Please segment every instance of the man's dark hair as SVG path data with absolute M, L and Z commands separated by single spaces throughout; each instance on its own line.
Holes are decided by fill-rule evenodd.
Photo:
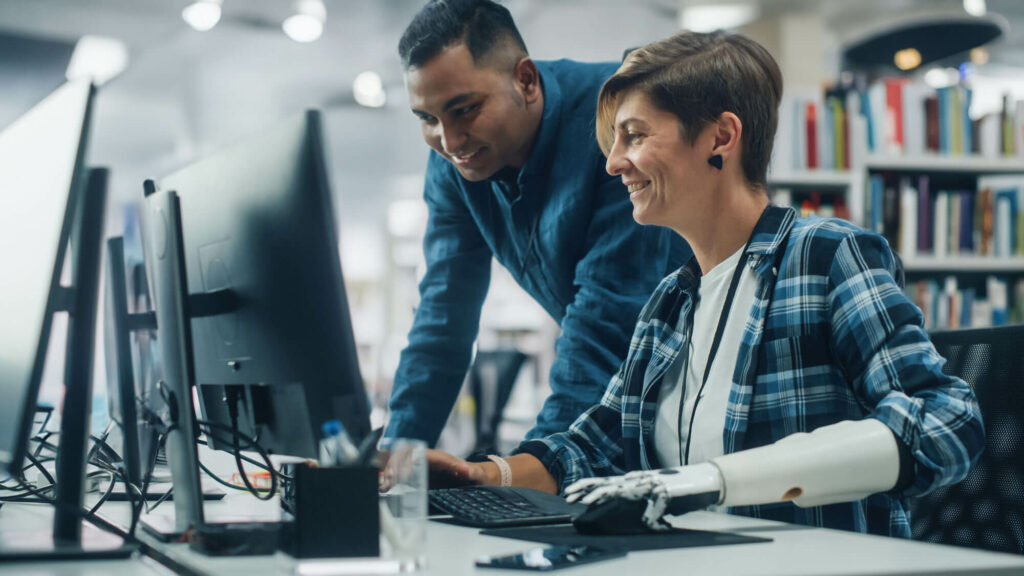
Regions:
M 526 46 L 508 10 L 492 0 L 430 0 L 417 14 L 405 30 L 399 42 L 398 51 L 405 69 L 422 65 L 453 44 L 461 42 L 466 45 L 476 65 L 487 64 L 486 59 L 494 48 L 510 41 L 526 54 Z

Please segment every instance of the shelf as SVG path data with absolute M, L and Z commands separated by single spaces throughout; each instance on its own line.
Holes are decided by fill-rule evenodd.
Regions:
M 931 256 L 923 256 L 903 259 L 904 272 L 944 272 L 948 273 L 967 272 L 989 272 L 994 273 L 1017 272 L 1024 273 L 1024 258 L 1020 257 L 1004 258 L 972 256 L 951 256 L 938 258 Z
M 992 159 L 973 156 L 938 155 L 906 156 L 894 155 L 890 156 L 870 155 L 866 160 L 865 165 L 867 169 L 876 171 L 883 170 L 910 172 L 956 172 L 979 173 L 1024 173 L 1024 158 L 1014 157 Z
M 836 188 L 849 187 L 851 180 L 850 172 L 823 171 L 810 171 L 770 174 L 768 176 L 768 187 L 809 187 Z

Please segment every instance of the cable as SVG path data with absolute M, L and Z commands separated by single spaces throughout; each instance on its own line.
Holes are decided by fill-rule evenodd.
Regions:
M 219 423 L 197 420 L 200 428 L 206 427 L 205 433 L 221 442 L 224 442 L 213 433 L 213 429 L 223 429 L 232 435 L 231 443 L 237 469 L 245 486 L 253 496 L 260 500 L 270 500 L 277 492 L 278 483 L 276 474 L 270 473 L 271 485 L 270 490 L 262 490 L 253 486 L 249 479 L 242 462 L 240 451 L 244 449 L 254 449 L 264 461 L 264 466 L 260 467 L 272 471 L 273 466 L 268 453 L 260 446 L 256 442 L 254 438 L 250 438 L 242 434 L 237 427 L 237 404 L 229 401 L 229 412 L 233 412 L 232 419 L 233 425 L 229 427 Z M 244 446 L 239 442 L 240 438 L 247 442 Z
M 112 526 L 107 522 L 100 519 L 80 508 L 69 506 L 66 503 L 60 502 L 46 495 L 25 483 L 20 481 L 20 487 L 25 491 L 37 497 L 40 501 L 51 505 L 60 510 L 68 512 L 83 520 L 87 521 L 100 529 L 120 537 L 127 541 L 137 544 L 142 544 L 132 533 L 123 533 Z
M 237 485 L 225 480 L 214 473 L 201 462 L 199 462 L 199 467 L 212 479 L 218 483 L 233 490 L 250 492 L 249 488 Z M 265 489 L 260 492 L 267 492 Z
M 239 457 L 244 461 L 260 469 L 277 475 L 280 480 L 291 481 L 293 477 L 280 471 L 280 470 L 272 468 L 268 468 L 262 463 L 248 457 L 243 454 Z M 195 441 L 202 445 L 209 446 L 208 442 L 200 438 Z

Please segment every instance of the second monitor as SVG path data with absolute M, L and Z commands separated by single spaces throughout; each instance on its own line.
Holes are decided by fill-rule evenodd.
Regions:
M 369 408 L 359 369 L 340 263 L 337 234 L 324 156 L 320 113 L 309 111 L 231 149 L 209 157 L 160 180 L 160 189 L 176 192 L 180 200 L 181 231 L 190 305 L 194 379 L 205 420 L 236 424 L 241 433 L 256 438 L 264 449 L 282 454 L 316 458 L 321 423 L 339 418 L 357 441 L 369 432 Z M 222 434 L 209 437 L 212 448 L 230 450 Z M 195 295 L 211 295 L 229 293 L 231 302 L 195 299 Z

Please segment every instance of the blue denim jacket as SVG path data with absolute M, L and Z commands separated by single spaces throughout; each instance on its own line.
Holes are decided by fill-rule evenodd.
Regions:
M 472 346 L 478 332 L 481 307 L 489 285 L 491 258 L 496 258 L 518 282 L 561 326 L 562 333 L 555 343 L 556 358 L 549 374 L 551 392 L 528 439 L 564 431 L 582 412 L 598 402 L 610 377 L 625 357 L 636 316 L 662 277 L 688 260 L 692 252 L 679 236 L 664 228 L 640 226 L 632 220 L 632 205 L 619 178 L 608 176 L 594 133 L 596 100 L 602 83 L 617 69 L 614 63 L 590 64 L 565 60 L 537 63 L 545 96 L 544 111 L 536 142 L 527 162 L 517 173 L 509 169 L 484 182 L 466 182 L 449 162 L 431 151 L 428 162 L 424 197 L 430 213 L 424 243 L 427 271 L 420 285 L 421 300 L 395 378 L 386 438 L 411 437 L 435 443 L 449 415 L 469 365 Z

